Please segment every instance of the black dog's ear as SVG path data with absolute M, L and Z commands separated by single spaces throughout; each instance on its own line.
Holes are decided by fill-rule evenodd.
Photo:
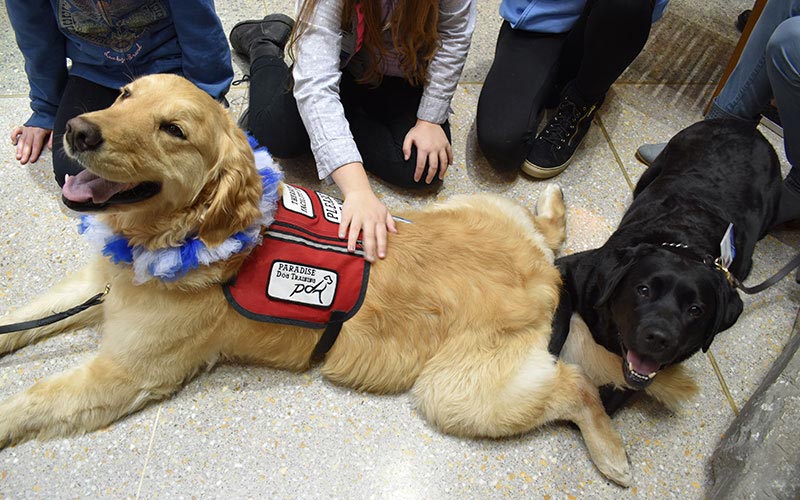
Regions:
M 611 298 L 619 284 L 643 252 L 644 245 L 637 245 L 639 246 L 612 250 L 612 253 L 607 260 L 608 269 L 602 270 L 598 273 L 598 284 L 600 297 L 594 307 L 598 309 L 604 306 Z
M 722 274 L 715 270 L 714 272 L 718 275 L 718 284 L 716 298 L 716 316 L 711 330 L 707 332 L 702 349 L 704 353 L 708 350 L 717 333 L 721 332 L 731 327 L 739 317 L 743 310 L 743 303 L 737 291 L 728 283 L 726 278 Z

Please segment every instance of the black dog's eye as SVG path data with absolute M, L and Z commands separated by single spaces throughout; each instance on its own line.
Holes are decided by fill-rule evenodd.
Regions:
M 696 318 L 697 317 L 701 316 L 703 313 L 703 308 L 697 305 L 693 305 L 689 307 L 688 312 L 691 316 Z
M 650 290 L 648 286 L 643 285 L 639 285 L 636 289 L 637 293 L 641 296 L 646 298 L 650 296 Z
M 184 139 L 186 138 L 181 128 L 177 125 L 173 123 L 164 123 L 160 125 L 160 130 L 161 130 L 177 138 Z

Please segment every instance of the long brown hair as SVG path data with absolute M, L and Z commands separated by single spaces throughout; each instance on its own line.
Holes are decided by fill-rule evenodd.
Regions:
M 408 82 L 416 86 L 424 86 L 427 82 L 427 68 L 440 46 L 438 31 L 439 9 L 438 0 L 393 0 L 393 7 L 389 23 L 393 44 L 399 55 L 400 68 Z M 383 0 L 343 0 L 341 28 L 345 32 L 353 29 L 352 23 L 359 4 L 364 20 L 364 36 L 361 50 L 366 50 L 369 55 L 369 61 L 363 76 L 358 80 L 363 83 L 379 84 L 382 78 L 379 68 L 386 53 L 383 38 L 385 23 L 382 17 L 382 8 Z M 292 45 L 300 38 L 320 0 L 305 0 L 300 10 L 292 38 Z

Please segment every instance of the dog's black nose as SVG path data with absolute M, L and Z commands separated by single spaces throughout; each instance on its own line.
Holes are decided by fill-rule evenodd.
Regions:
M 653 355 L 658 355 L 663 354 L 672 347 L 672 343 L 668 334 L 664 330 L 657 328 L 649 328 L 644 334 L 641 342 L 642 352 L 646 352 Z
M 102 134 L 99 128 L 91 122 L 79 116 L 71 119 L 66 123 L 65 139 L 73 151 L 82 152 L 94 150 L 98 148 L 103 142 Z

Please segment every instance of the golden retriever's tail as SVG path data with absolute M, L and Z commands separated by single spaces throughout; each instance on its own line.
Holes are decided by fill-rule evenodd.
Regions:
M 566 237 L 566 208 L 564 202 L 563 193 L 560 187 L 556 184 L 548 184 L 542 192 L 537 202 L 536 213 L 534 219 L 537 229 L 542 233 L 549 248 L 555 251 L 559 250 Z

